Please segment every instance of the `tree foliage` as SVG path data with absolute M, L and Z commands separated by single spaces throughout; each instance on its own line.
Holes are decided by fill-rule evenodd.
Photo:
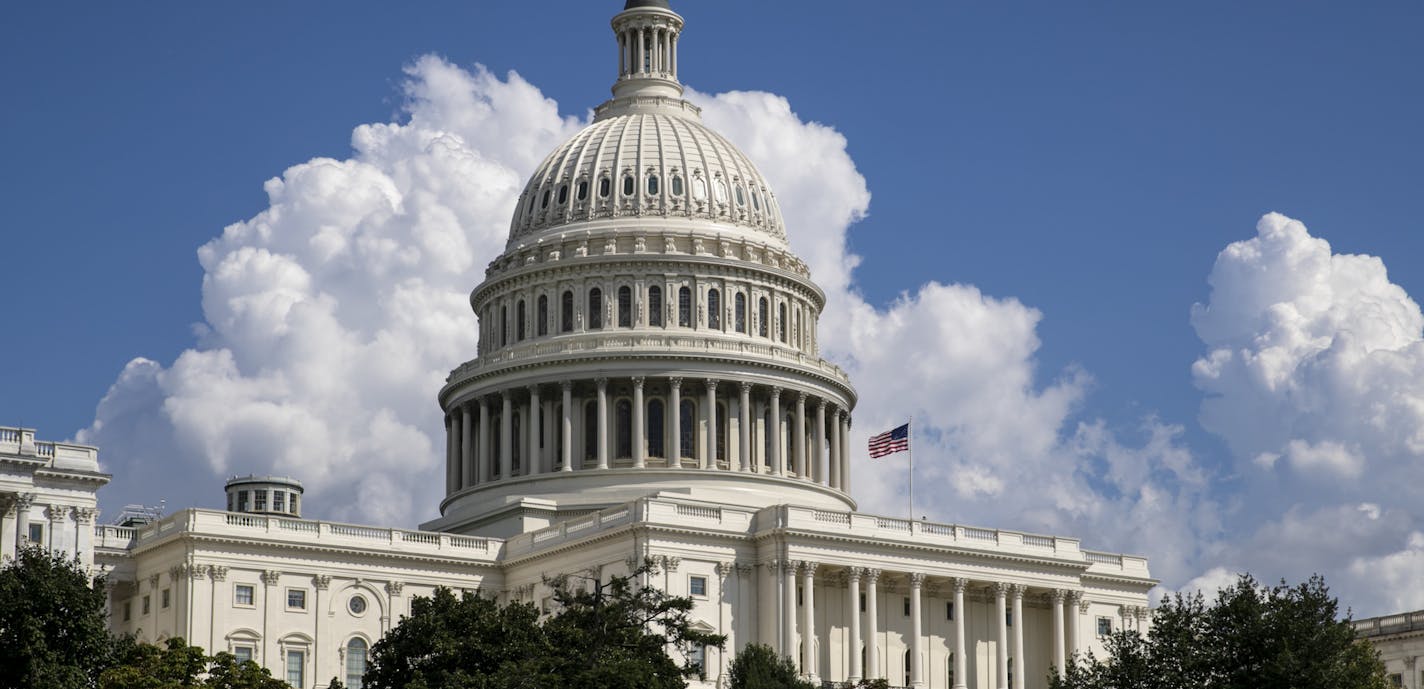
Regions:
M 647 563 L 630 576 L 601 581 L 577 577 L 560 577 L 547 581 L 555 590 L 553 615 L 543 616 L 534 606 L 520 602 L 503 605 L 469 592 L 457 598 L 449 589 L 438 589 L 433 597 L 413 599 L 411 613 L 373 647 L 364 685 L 370 689 L 512 689 L 556 686 L 574 689 L 680 689 L 686 686 L 686 677 L 701 671 L 691 661 L 693 647 L 722 645 L 723 637 L 696 630 L 691 617 L 692 599 L 672 597 L 653 587 L 637 586 L 637 579 L 651 571 L 652 565 Z M 681 657 L 675 661 L 668 651 Z
M 729 667 L 729 689 L 814 689 L 814 684 L 800 678 L 796 665 L 789 657 L 779 655 L 769 646 L 761 644 L 750 644 L 737 653 Z
M 166 639 L 162 647 L 121 638 L 117 640 L 113 666 L 105 670 L 100 677 L 100 689 L 289 689 L 286 683 L 271 676 L 268 670 L 251 661 L 238 662 L 234 656 L 225 652 L 209 657 L 201 647 L 188 645 L 182 637 Z
M 1262 586 L 1245 574 L 1234 585 L 1219 592 L 1213 604 L 1208 605 L 1200 593 L 1190 596 L 1176 595 L 1164 601 L 1154 614 L 1152 627 L 1145 637 L 1135 631 L 1119 632 L 1109 639 L 1109 657 L 1104 661 L 1091 656 L 1069 665 L 1064 675 L 1051 677 L 1050 689 L 1300 689 L 1318 687 L 1337 689 L 1385 689 L 1388 685 L 1382 664 L 1372 646 L 1357 642 L 1353 626 L 1346 620 L 1337 619 L 1338 605 L 1319 575 L 1299 585 Z
M 20 549 L 15 560 L 0 568 L 0 689 L 69 689 L 95 686 L 100 673 L 109 661 L 112 645 L 105 621 L 105 588 L 102 580 L 90 580 L 78 562 L 38 547 Z

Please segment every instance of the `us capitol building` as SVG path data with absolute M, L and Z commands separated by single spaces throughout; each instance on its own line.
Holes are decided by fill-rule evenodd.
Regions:
M 1078 539 L 864 514 L 852 498 L 849 434 L 856 393 L 844 371 L 819 357 L 818 321 L 825 297 L 791 247 L 775 195 L 752 161 L 700 121 L 699 109 L 682 98 L 677 51 L 684 20 L 662 0 L 630 0 L 613 20 L 619 77 L 590 125 L 545 158 L 516 202 L 507 245 L 469 297 L 479 328 L 478 353 L 452 371 L 438 397 L 448 430 L 441 516 L 415 530 L 301 519 L 302 484 L 286 477 L 241 476 L 227 483 L 227 510 L 185 509 L 134 527 L 95 525 L 96 490 L 105 483 L 94 448 L 36 441 L 32 429 L 0 429 L 0 495 L 5 498 L 3 550 L 34 540 L 111 572 L 111 628 L 152 642 L 172 636 L 256 661 L 297 687 L 321 689 L 334 676 L 357 688 L 371 646 L 409 611 L 411 600 L 441 586 L 549 607 L 552 595 L 543 578 L 562 573 L 625 574 L 648 557 L 658 565 L 645 583 L 694 600 L 698 626 L 727 636 L 726 650 L 698 650 L 705 674 L 693 687 L 724 687 L 730 658 L 748 643 L 766 643 L 795 659 L 806 678 L 836 683 L 883 676 L 895 687 L 1045 688 L 1047 674 L 1073 652 L 1102 651 L 1101 638 L 1109 631 L 1146 625 L 1151 579 L 1145 558 L 1083 550 Z

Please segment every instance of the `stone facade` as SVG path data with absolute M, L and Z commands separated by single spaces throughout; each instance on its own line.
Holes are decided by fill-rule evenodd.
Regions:
M 1359 638 L 1373 645 L 1379 652 L 1393 686 L 1411 689 L 1424 689 L 1424 663 L 1418 662 L 1424 655 L 1424 610 L 1357 620 L 1353 623 Z

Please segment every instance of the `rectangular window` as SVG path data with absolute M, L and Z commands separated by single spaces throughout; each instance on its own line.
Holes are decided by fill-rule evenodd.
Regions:
M 304 666 L 305 652 L 301 650 L 288 650 L 286 656 L 286 677 L 288 684 L 297 689 L 304 689 Z
M 707 597 L 707 577 L 703 576 L 691 576 L 689 582 L 689 595 L 696 597 Z
M 127 622 L 131 620 L 132 614 L 132 601 L 130 600 L 124 602 L 123 616 L 123 620 Z
M 254 603 L 254 587 L 250 585 L 237 584 L 234 590 L 234 604 L 244 606 L 252 606 Z
M 954 602 L 946 602 L 946 619 L 950 621 L 954 620 Z
M 169 608 L 171 600 L 170 593 L 170 589 L 163 589 L 161 592 L 161 607 L 165 609 Z
M 801 606 L 803 603 L 803 595 L 804 589 L 797 587 L 797 593 L 796 602 L 797 606 Z
M 253 511 L 258 512 L 266 511 L 267 491 L 265 490 L 254 491 Z
M 142 615 L 148 615 L 151 611 L 151 596 L 145 595 L 142 599 Z
M 44 528 L 42 524 L 34 523 L 28 524 L 28 538 L 31 543 L 43 543 Z
M 1403 687 L 1402 674 L 1396 673 L 1388 676 L 1390 686 L 1395 687 Z
M 1112 620 L 1108 617 L 1097 617 L 1097 635 L 1101 637 L 1110 636 L 1113 631 Z
M 233 655 L 238 663 L 253 661 L 254 655 L 254 649 L 250 646 L 235 646 L 233 649 Z
M 306 591 L 303 589 L 288 589 L 287 594 L 287 609 L 306 610 Z
M 859 599 L 859 606 L 860 612 L 864 613 L 866 610 L 866 595 L 863 593 L 861 593 Z
M 285 512 L 285 493 L 281 491 L 274 491 L 272 495 L 272 509 L 276 512 Z
M 1011 610 L 1005 612 L 1005 620 L 1006 626 L 1012 627 L 1014 623 L 1013 613 Z
M 908 617 L 911 615 L 911 601 L 909 597 L 903 597 L 903 616 Z
M 249 491 L 238 491 L 236 512 L 248 512 L 249 496 Z

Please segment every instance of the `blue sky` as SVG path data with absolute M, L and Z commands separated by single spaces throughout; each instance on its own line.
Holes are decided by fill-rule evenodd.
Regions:
M 813 3 L 674 2 L 689 23 L 679 57 L 684 82 L 706 95 L 744 89 L 783 95 L 802 121 L 826 124 L 845 136 L 845 150 L 872 195 L 868 217 L 850 226 L 845 246 L 861 258 L 853 289 L 881 309 L 929 282 L 958 283 L 1037 309 L 1036 390 L 1083 370 L 1092 377 L 1057 431 L 1067 437 L 1077 422 L 1102 423 L 1122 445 L 1140 449 L 1152 439 L 1148 418 L 1183 427 L 1174 443 L 1220 479 L 1206 493 L 1221 503 L 1250 498 L 1239 455 L 1197 419 L 1204 398 L 1191 366 L 1208 351 L 1189 319 L 1192 304 L 1209 300 L 1207 277 L 1223 248 L 1256 235 L 1256 219 L 1273 210 L 1302 221 L 1338 253 L 1382 258 L 1391 282 L 1416 299 L 1424 294 L 1421 155 L 1424 151 L 1423 8 L 1418 2 L 988 3 Z M 512 69 L 575 118 L 606 98 L 614 67 L 608 20 L 619 3 L 332 3 L 53 3 L 17 5 L 0 28 L 7 107 L 0 109 L 0 188 L 5 189 L 3 294 L 9 295 L 11 329 L 0 348 L 8 394 L 0 396 L 0 423 L 36 427 L 45 438 L 67 438 L 94 422 L 96 406 L 129 360 L 142 355 L 166 365 L 195 344 L 194 324 L 204 322 L 196 248 L 269 206 L 263 182 L 312 157 L 350 157 L 352 127 L 407 118 L 403 68 L 432 52 L 467 70 L 479 62 L 501 78 Z M 1209 548 L 1191 555 L 1174 585 L 1210 568 L 1251 566 Z M 184 498 L 125 489 L 125 499 L 213 503 L 220 494 L 218 485 Z M 1404 495 L 1396 502 L 1411 530 L 1419 515 Z M 1228 526 L 1211 529 L 1222 541 L 1246 543 Z

